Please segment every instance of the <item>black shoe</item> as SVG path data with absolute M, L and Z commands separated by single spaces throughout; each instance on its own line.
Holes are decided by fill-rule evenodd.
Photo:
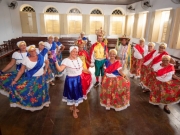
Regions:
M 98 82 L 97 81 L 94 85 L 95 88 L 99 85 L 101 84 Z
M 171 113 L 170 110 L 165 107 L 164 106 L 164 111 L 169 114 Z

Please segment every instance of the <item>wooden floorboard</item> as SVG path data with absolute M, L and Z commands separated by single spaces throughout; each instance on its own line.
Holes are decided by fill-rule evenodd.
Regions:
M 50 86 L 49 92 L 51 103 L 49 108 L 45 108 L 39 111 L 33 112 L 22 110 L 18 108 L 9 108 L 9 101 L 7 97 L 0 95 L 0 126 L 2 135 L 180 135 L 180 104 L 169 106 L 172 112 L 170 115 L 166 114 L 163 110 L 163 106 L 155 106 L 148 103 L 149 97 L 149 93 L 142 93 L 141 89 L 138 85 L 138 80 L 131 79 L 131 97 L 130 106 L 125 110 L 118 112 L 113 111 L 115 110 L 106 111 L 105 108 L 100 106 L 99 102 L 100 86 L 97 88 L 92 88 L 92 89 L 88 96 L 88 99 L 83 102 L 79 107 L 80 111 L 78 120 L 72 117 L 72 113 L 66 105 L 66 104 L 61 101 L 63 92 L 64 82 L 65 77 L 64 76 L 55 80 L 56 86 Z

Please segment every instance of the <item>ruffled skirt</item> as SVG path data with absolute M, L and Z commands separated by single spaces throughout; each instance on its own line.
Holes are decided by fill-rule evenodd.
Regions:
M 104 106 L 108 111 L 111 108 L 115 109 L 115 111 L 120 111 L 126 109 L 129 105 L 130 107 L 130 82 L 126 80 L 121 76 L 115 77 L 110 77 L 104 76 L 103 80 L 102 85 L 100 96 L 100 102 L 101 106 Z

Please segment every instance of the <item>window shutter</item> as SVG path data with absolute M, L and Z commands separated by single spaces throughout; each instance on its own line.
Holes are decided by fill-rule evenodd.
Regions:
M 90 15 L 82 15 L 82 31 L 86 32 L 84 33 L 86 34 L 90 34 Z
M 59 20 L 53 20 L 52 23 L 52 28 L 53 26 L 52 30 L 53 28 L 53 33 L 56 34 L 60 34 L 60 29 Z
M 76 22 L 75 20 L 75 34 L 77 34 L 81 33 L 82 29 L 82 21 L 81 20 L 77 20 Z
M 45 25 L 44 14 L 42 13 L 40 13 L 40 26 L 41 34 L 46 34 Z
M 21 23 L 22 33 L 30 33 L 29 25 L 28 18 L 28 14 L 25 12 L 20 12 Z
M 37 27 L 36 14 L 34 11 L 32 14 L 32 22 L 33 26 L 32 33 L 37 33 L 38 32 Z
M 134 19 L 133 32 L 133 38 L 137 38 L 137 27 L 139 15 L 137 14 L 135 14 Z

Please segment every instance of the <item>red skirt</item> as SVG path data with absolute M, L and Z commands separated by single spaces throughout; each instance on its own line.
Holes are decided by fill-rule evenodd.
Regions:
M 143 59 L 137 59 L 133 56 L 132 55 L 132 59 L 131 64 L 132 62 L 131 66 L 130 73 L 136 75 L 136 76 L 140 76 L 141 72 L 141 66 L 143 63 Z
M 165 105 L 170 104 L 174 104 L 180 102 L 180 81 L 176 80 L 172 80 L 167 82 L 162 82 L 158 80 L 155 80 L 152 86 L 151 85 L 151 90 L 149 102 L 152 104 L 157 105 L 161 104 Z
M 92 82 L 92 78 L 91 74 L 83 72 L 82 72 L 81 76 L 82 88 L 83 93 L 83 97 L 86 101 L 87 97 L 87 95 L 90 91 L 90 89 L 91 89 L 93 85 Z
M 141 68 L 141 73 L 140 82 L 145 86 L 143 87 L 147 87 L 148 86 L 148 82 L 149 80 L 148 79 L 150 75 L 151 77 L 151 69 L 149 65 L 148 66 L 144 65 L 142 65 Z
M 130 104 L 129 105 L 130 99 L 130 82 L 126 80 L 121 76 L 115 77 L 110 77 L 104 76 L 103 80 L 102 85 L 100 96 L 100 104 L 105 107 L 108 111 L 110 108 L 116 109 L 114 110 L 119 111 L 126 109 Z

